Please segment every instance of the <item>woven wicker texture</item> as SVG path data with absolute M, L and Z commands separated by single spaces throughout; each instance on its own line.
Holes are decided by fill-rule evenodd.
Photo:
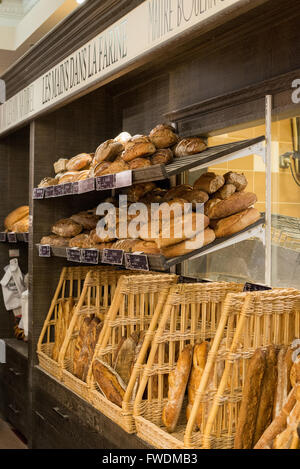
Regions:
M 40 366 L 46 371 L 57 379 L 61 379 L 61 368 L 58 362 L 59 352 L 64 340 L 74 310 L 74 306 L 78 303 L 83 287 L 86 276 L 89 271 L 101 271 L 110 269 L 110 267 L 106 268 L 100 267 L 81 267 L 63 267 L 58 285 L 40 335 L 37 347 L 37 352 Z
M 143 344 L 134 367 L 131 373 L 121 408 L 108 400 L 101 392 L 92 374 L 92 366 L 90 369 L 88 381 L 91 389 L 90 394 L 91 402 L 96 408 L 118 424 L 129 433 L 135 432 L 135 425 L 133 415 L 133 402 L 137 387 L 137 383 L 140 378 L 147 352 L 149 348 L 156 328 L 167 298 L 170 286 L 177 282 L 177 275 L 159 274 L 146 275 L 122 277 L 119 282 L 114 301 L 109 311 L 105 325 L 102 331 L 95 350 L 94 359 L 98 358 L 114 367 L 114 358 L 121 340 L 127 339 L 134 333 L 139 334 L 143 331 L 147 331 L 144 338 Z
M 161 449 L 184 448 L 183 442 L 186 425 L 186 402 L 184 402 L 176 430 L 173 434 L 168 434 L 162 422 L 162 411 L 167 401 L 168 389 L 168 374 L 175 369 L 179 353 L 189 344 L 194 345 L 203 341 L 213 339 L 222 316 L 223 307 L 226 296 L 229 292 L 241 292 L 242 286 L 235 283 L 220 282 L 208 284 L 188 284 L 178 285 L 171 288 L 162 317 L 155 335 L 148 360 L 144 370 L 142 381 L 138 391 L 134 406 L 134 413 L 138 435 L 151 444 Z
M 282 345 L 290 345 L 295 337 L 300 337 L 300 292 L 292 289 L 279 290 L 256 292 L 238 295 L 230 295 L 227 299 L 226 314 L 213 342 L 207 363 L 197 392 L 197 396 L 187 428 L 185 439 L 185 446 L 190 448 L 195 447 L 228 449 L 233 448 L 236 429 L 249 360 L 258 348 L 265 349 L 270 345 L 275 345 L 279 350 Z M 199 406 L 203 407 L 201 429 L 197 432 L 193 431 Z

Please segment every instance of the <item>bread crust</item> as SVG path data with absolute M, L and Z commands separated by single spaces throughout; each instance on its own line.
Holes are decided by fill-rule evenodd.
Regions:
M 156 149 L 155 145 L 151 141 L 147 136 L 139 136 L 141 135 L 132 137 L 125 145 L 125 150 L 122 155 L 124 161 L 128 162 L 136 158 L 145 156 L 149 156 L 155 153 Z
M 203 236 L 200 236 L 195 247 L 193 249 L 187 248 L 186 242 L 191 241 L 196 241 L 196 238 L 186 241 L 184 241 L 178 244 L 161 249 L 162 254 L 167 258 L 171 258 L 180 256 L 191 253 L 195 250 L 205 246 L 211 243 L 215 240 L 215 234 L 213 230 L 209 228 L 206 228 L 203 233 Z
M 84 230 L 91 230 L 96 229 L 97 224 L 100 218 L 100 217 L 89 211 L 84 211 L 71 216 L 71 219 L 77 223 L 82 225 Z
M 209 194 L 213 194 L 223 187 L 225 183 L 225 178 L 221 175 L 216 175 L 215 173 L 211 172 L 207 172 L 202 175 L 195 181 L 194 185 L 194 189 L 202 190 L 203 191 L 208 193 Z
M 230 236 L 237 233 L 250 226 L 260 219 L 261 215 L 256 209 L 250 208 L 241 212 L 223 219 L 219 220 L 211 220 L 210 225 L 214 230 L 217 238 L 221 238 L 225 237 Z
M 248 192 L 237 192 L 225 200 L 213 199 L 205 204 L 205 213 L 208 217 L 212 219 L 216 219 L 225 218 L 240 212 L 249 208 L 257 202 L 257 198 L 256 194 Z
M 133 170 L 142 168 L 149 167 L 152 165 L 151 160 L 148 158 L 136 158 L 128 163 L 129 169 Z
M 243 191 L 245 190 L 248 184 L 248 182 L 244 174 L 240 174 L 235 172 L 229 172 L 224 175 L 224 176 L 226 183 L 227 184 L 231 184 L 235 186 L 238 192 Z
M 180 141 L 176 146 L 174 151 L 175 155 L 175 157 L 182 157 L 200 153 L 206 149 L 207 145 L 203 139 L 199 137 L 193 137 L 191 138 L 186 138 Z
M 183 184 L 181 185 L 179 185 L 168 190 L 164 197 L 164 202 L 168 202 L 176 198 L 181 198 L 183 194 L 185 194 L 188 192 L 193 190 L 193 188 L 191 185 Z
M 190 373 L 192 363 L 193 349 L 193 345 L 187 345 L 180 354 L 175 368 L 169 375 L 168 381 L 169 385 L 168 396 L 168 400 L 162 412 L 162 421 L 169 433 L 174 432 L 176 428 L 180 414 L 187 385 Z
M 62 237 L 69 238 L 75 237 L 81 233 L 83 229 L 82 225 L 79 224 L 74 221 L 70 218 L 66 219 L 62 219 L 55 223 L 53 226 L 51 231 L 55 234 Z
M 187 421 L 189 420 L 194 403 L 196 395 L 197 390 L 199 387 L 203 373 L 206 363 L 209 344 L 206 342 L 202 342 L 201 344 L 197 344 L 194 346 L 193 359 L 193 363 L 190 377 L 188 385 L 188 404 L 186 410 Z M 197 415 L 196 421 L 198 424 L 201 423 L 202 417 L 202 404 L 200 404 Z
M 100 163 L 104 161 L 114 161 L 118 154 L 122 152 L 124 148 L 123 144 L 114 140 L 111 139 L 104 142 L 96 149 L 94 159 Z
M 58 179 L 50 177 L 47 177 L 43 179 L 38 186 L 38 188 L 43 188 L 51 186 L 58 185 L 59 181 Z
M 92 369 L 94 378 L 100 389 L 106 398 L 118 406 L 122 408 L 122 402 L 125 392 L 126 388 L 125 384 L 113 369 L 107 364 L 96 358 L 93 362 Z
M 170 126 L 165 124 L 160 124 L 155 127 L 150 133 L 149 137 L 151 141 L 155 146 L 156 148 L 160 149 L 164 149 L 172 146 L 178 143 L 178 137 L 174 131 L 173 127 Z
M 18 222 L 24 218 L 29 216 L 29 206 L 22 206 L 20 207 L 19 207 L 13 211 L 6 217 L 4 221 L 4 225 L 7 230 L 12 231 L 13 226 Z
M 169 148 L 165 148 L 157 151 L 155 152 L 151 158 L 151 161 L 152 165 L 163 164 L 167 165 L 173 161 L 173 153 L 171 149 Z
M 258 411 L 258 408 L 261 394 L 263 378 L 266 367 L 266 356 L 265 352 L 258 348 L 250 360 L 245 380 L 241 404 L 234 443 L 234 449 L 252 449 Z
M 41 239 L 40 244 L 45 245 L 55 246 L 60 247 L 68 247 L 71 240 L 71 238 L 65 238 L 57 235 L 51 234 L 53 235 L 46 236 Z
M 82 153 L 70 159 L 66 165 L 67 171 L 78 171 L 86 169 L 89 167 L 93 159 L 91 155 L 86 153 Z

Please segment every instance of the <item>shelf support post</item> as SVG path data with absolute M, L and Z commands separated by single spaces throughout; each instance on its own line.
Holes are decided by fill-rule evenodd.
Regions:
M 271 287 L 272 281 L 272 241 L 271 237 L 272 215 L 272 157 L 271 153 L 272 135 L 272 95 L 267 95 L 265 99 L 265 113 L 266 135 L 265 163 L 266 181 L 266 214 L 265 237 L 265 284 Z

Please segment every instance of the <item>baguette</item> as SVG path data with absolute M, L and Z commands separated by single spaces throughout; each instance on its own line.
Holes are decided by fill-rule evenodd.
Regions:
M 116 372 L 107 364 L 96 358 L 93 362 L 92 369 L 95 380 L 99 388 L 106 398 L 118 406 L 122 408 L 122 401 L 126 390 L 126 386 Z
M 234 449 L 252 449 L 258 411 L 264 374 L 266 367 L 266 359 L 265 352 L 260 349 L 257 349 L 249 363 L 244 386 L 241 405 L 239 415 L 234 443 Z
M 115 370 L 121 378 L 126 385 L 128 385 L 130 379 L 132 367 L 135 356 L 135 352 L 138 341 L 138 334 L 134 333 L 124 341 L 118 352 L 116 359 L 115 366 Z
M 11 231 L 14 225 L 21 220 L 29 216 L 29 206 L 21 206 L 13 211 L 5 218 L 4 225 L 7 230 Z
M 167 258 L 171 258 L 188 254 L 192 252 L 197 249 L 199 249 L 211 243 L 215 240 L 215 235 L 214 231 L 209 228 L 206 228 L 203 233 L 203 235 L 198 233 L 198 235 L 190 240 L 184 241 L 180 243 L 173 246 L 169 246 L 161 249 L 163 255 Z M 193 248 L 188 247 L 187 243 L 193 242 Z
M 215 203 L 216 204 L 211 204 L 210 201 L 205 204 L 205 213 L 208 217 L 212 219 L 216 219 L 225 218 L 240 212 L 247 209 L 253 205 L 257 202 L 257 197 L 254 193 L 240 192 L 236 192 L 228 198 Z
M 258 410 L 257 418 L 254 437 L 253 446 L 257 443 L 262 435 L 266 429 L 272 422 L 272 417 L 276 387 L 277 383 L 277 354 L 276 349 L 274 345 L 268 347 L 266 354 L 266 367 L 262 383 L 262 388 Z
M 189 381 L 188 386 L 188 403 L 186 411 L 187 420 L 189 420 L 196 396 L 196 392 L 199 387 L 204 369 L 206 364 L 208 349 L 209 345 L 207 342 L 203 342 L 200 344 L 195 345 L 193 355 L 193 364 Z M 202 404 L 200 404 L 197 415 L 196 421 L 199 423 L 202 421 Z
M 250 226 L 260 219 L 261 215 L 259 211 L 254 208 L 249 208 L 241 212 L 225 218 L 218 220 L 212 220 L 209 225 L 214 229 L 216 238 L 221 238 L 225 237 L 230 236 L 237 233 Z
M 162 416 L 162 422 L 166 427 L 168 432 L 171 433 L 175 431 L 182 407 L 184 397 L 190 373 L 192 362 L 193 349 L 192 345 L 187 345 L 180 354 L 175 368 L 169 375 L 168 381 L 169 385 L 168 396 L 168 401 L 163 409 Z
M 277 385 L 275 395 L 273 413 L 273 418 L 275 418 L 279 415 L 290 390 L 290 373 L 292 362 L 291 358 L 291 354 L 292 350 L 285 346 L 280 349 L 278 356 L 278 366 L 277 364 L 278 376 Z

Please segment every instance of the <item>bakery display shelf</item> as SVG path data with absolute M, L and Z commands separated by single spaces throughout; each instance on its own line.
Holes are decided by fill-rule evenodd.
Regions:
M 4 341 L 7 347 L 9 347 L 21 355 L 27 360 L 28 360 L 28 342 L 25 342 L 14 338 L 10 338 L 8 339 L 4 339 Z
M 132 184 L 163 180 L 179 174 L 189 170 L 205 168 L 213 164 L 220 163 L 231 160 L 254 154 L 264 157 L 264 145 L 265 137 L 261 136 L 256 138 L 217 146 L 209 148 L 201 153 L 175 159 L 170 165 L 155 165 L 150 167 L 137 169 L 132 171 L 126 171 L 116 174 L 87 179 L 79 182 L 69 183 L 43 188 L 35 188 L 33 191 L 33 197 L 35 200 L 77 195 L 89 192 L 117 189 L 131 186 Z
M 193 259 L 213 252 L 252 237 L 262 237 L 263 233 L 263 226 L 265 222 L 265 218 L 263 215 L 257 222 L 236 234 L 226 238 L 216 239 L 213 243 L 185 255 L 169 259 L 167 259 L 162 255 L 147 255 L 149 270 L 156 271 L 168 271 L 173 266 L 181 263 L 187 260 Z M 67 249 L 66 247 L 60 247 L 50 246 L 49 251 L 45 257 L 49 258 L 51 256 L 63 258 L 68 258 Z M 41 244 L 36 244 L 39 253 L 40 251 Z M 101 256 L 100 254 L 98 263 L 101 263 Z M 76 256 L 73 261 L 74 262 L 80 263 L 80 261 L 76 261 Z M 80 254 L 80 249 L 74 250 Z M 123 260 L 122 267 L 126 266 Z M 145 257 L 142 253 L 141 257 Z M 88 251 L 87 249 L 82 251 Z
M 28 243 L 29 241 L 29 233 L 13 233 L 1 232 L 0 235 L 0 243 L 14 244 L 17 243 Z

